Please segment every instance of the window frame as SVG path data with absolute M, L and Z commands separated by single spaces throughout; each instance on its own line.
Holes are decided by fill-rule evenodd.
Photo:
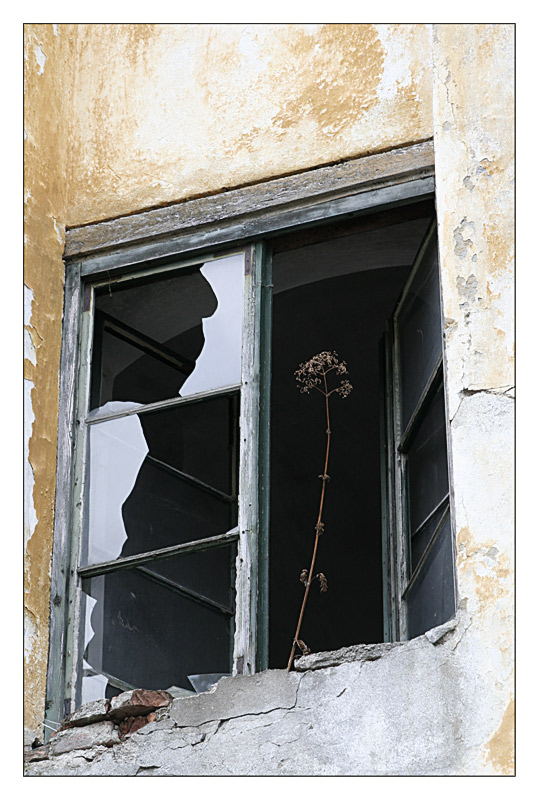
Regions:
M 76 632 L 81 624 L 78 618 L 76 558 L 82 521 L 77 511 L 78 492 L 82 491 L 85 450 L 82 419 L 88 394 L 92 336 L 91 329 L 92 285 L 130 274 L 140 276 L 180 265 L 188 267 L 245 249 L 245 267 L 240 430 L 249 430 L 250 436 L 241 436 L 240 458 L 238 555 L 243 565 L 236 579 L 236 620 L 233 674 L 249 674 L 267 668 L 267 622 L 269 479 L 269 397 L 271 362 L 271 236 L 425 199 L 434 196 L 434 159 L 432 141 L 404 148 L 238 190 L 199 201 L 194 201 L 110 222 L 98 223 L 66 232 L 66 270 L 60 380 L 57 474 L 51 589 L 51 618 L 47 685 L 46 716 L 56 722 L 71 712 L 74 695 L 73 679 L 78 658 Z M 178 224 L 178 209 L 185 211 L 185 219 Z M 190 216 L 186 208 L 194 203 L 197 207 Z
M 454 518 L 452 511 L 452 485 L 450 463 L 448 459 L 448 491 L 416 529 L 415 535 L 445 506 L 424 551 L 413 569 L 409 505 L 408 454 L 421 425 L 431 407 L 436 394 L 441 388 L 444 402 L 445 432 L 448 456 L 450 452 L 445 373 L 445 340 L 443 332 L 443 308 L 437 234 L 437 222 L 436 217 L 430 225 L 419 249 L 395 309 L 387 324 L 381 349 L 382 373 L 384 377 L 381 428 L 385 433 L 381 457 L 382 496 L 386 502 L 382 504 L 382 520 L 384 641 L 401 641 L 409 638 L 406 607 L 407 595 L 421 572 L 449 514 L 453 554 L 455 553 Z M 402 377 L 399 328 L 400 317 L 409 299 L 409 293 L 430 249 L 434 247 L 438 272 L 441 352 L 424 383 L 406 424 L 403 429 L 400 417 L 402 406 Z M 453 569 L 453 586 L 455 603 L 457 598 L 456 573 Z

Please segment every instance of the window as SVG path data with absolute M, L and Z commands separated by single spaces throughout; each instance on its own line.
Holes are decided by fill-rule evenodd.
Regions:
M 354 392 L 336 409 L 326 527 L 317 562 L 328 578 L 329 591 L 322 596 L 312 593 L 301 633 L 313 651 L 415 636 L 454 614 L 455 596 L 444 408 L 441 314 L 432 186 L 429 179 L 370 199 L 361 196 L 353 213 L 338 200 L 320 204 L 299 221 L 285 211 L 282 223 L 271 216 L 255 242 L 230 248 L 238 229 L 231 222 L 227 240 L 212 251 L 204 230 L 196 241 L 202 254 L 176 255 L 177 243 L 104 253 L 72 264 L 67 276 L 61 396 L 64 400 L 60 435 L 49 678 L 49 715 L 58 719 L 79 704 L 133 687 L 191 690 L 193 675 L 239 673 L 286 666 L 303 591 L 298 575 L 310 556 L 321 464 L 320 407 L 297 391 L 294 374 L 300 362 L 323 350 L 335 350 L 347 361 Z M 52 658 L 55 647 L 63 653 L 60 664 Z

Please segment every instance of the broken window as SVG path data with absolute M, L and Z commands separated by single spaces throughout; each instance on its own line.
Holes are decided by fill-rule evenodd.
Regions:
M 86 524 L 81 546 L 79 572 L 82 581 L 84 627 L 80 702 L 116 694 L 129 687 L 192 689 L 189 674 L 230 672 L 234 625 L 234 578 L 238 514 L 237 499 L 239 389 L 241 365 L 243 253 L 182 270 L 170 270 L 147 279 L 126 278 L 94 288 L 93 338 L 89 412 L 87 418 Z
M 313 652 L 414 636 L 450 617 L 456 609 L 446 444 L 440 296 L 433 201 L 428 199 L 271 236 L 234 254 L 146 265 L 130 273 L 128 264 L 111 277 L 105 269 L 92 271 L 84 289 L 72 526 L 74 532 L 72 601 L 77 622 L 68 628 L 67 699 L 72 706 L 132 688 L 193 690 L 197 676 L 252 672 L 256 669 L 285 668 L 303 595 L 299 572 L 309 566 L 324 441 L 319 405 L 298 392 L 293 372 L 316 352 L 336 351 L 347 363 L 354 392 L 335 410 L 325 520 L 316 567 L 327 577 L 328 592 L 311 592 L 301 634 Z

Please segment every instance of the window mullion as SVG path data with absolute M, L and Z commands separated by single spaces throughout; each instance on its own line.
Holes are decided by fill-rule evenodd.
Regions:
M 66 567 L 66 557 L 72 547 L 71 538 L 73 459 L 73 428 L 77 413 L 75 393 L 78 359 L 78 339 L 82 297 L 80 289 L 80 264 L 75 263 L 67 270 L 64 297 L 64 327 L 60 371 L 59 417 L 58 437 L 57 475 L 55 506 L 54 544 L 51 573 L 51 618 L 47 683 L 46 719 L 58 723 L 68 712 L 65 702 L 66 686 L 65 657 L 67 652 L 66 635 L 70 607 L 68 594 L 70 586 L 69 571 Z M 47 738 L 50 731 L 46 726 L 45 731 Z
M 236 575 L 236 622 L 234 643 L 233 674 L 254 674 L 256 667 L 258 571 L 259 521 L 259 496 L 258 492 L 260 427 L 259 411 L 260 403 L 260 364 L 261 358 L 260 335 L 262 311 L 262 287 L 263 245 L 251 245 L 246 248 L 244 284 L 240 421 L 239 476 L 239 498 L 238 517 L 239 533 Z
M 83 422 L 86 415 L 89 400 L 94 316 L 93 311 L 94 292 L 92 286 L 81 287 L 84 297 L 80 333 L 79 377 L 76 393 L 76 404 L 77 410 L 73 452 L 72 543 L 69 570 L 70 580 L 68 617 L 69 623 L 66 642 L 66 666 L 65 670 L 66 690 L 66 700 L 70 707 L 68 714 L 78 705 L 82 675 L 78 667 L 83 663 L 79 656 L 84 622 L 81 616 L 81 600 L 82 592 L 80 582 L 77 578 L 77 569 L 80 562 L 82 535 L 87 514 L 85 484 L 88 477 L 86 468 L 89 430 Z

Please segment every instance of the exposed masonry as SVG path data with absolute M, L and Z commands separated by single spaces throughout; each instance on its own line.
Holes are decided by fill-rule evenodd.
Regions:
M 475 705 L 480 699 L 476 692 L 459 694 L 458 676 L 462 668 L 462 643 L 471 622 L 462 610 L 456 618 L 409 642 L 353 646 L 332 652 L 314 654 L 295 660 L 296 671 L 273 670 L 250 676 L 225 677 L 207 693 L 173 700 L 166 692 L 127 692 L 112 700 L 89 703 L 67 719 L 48 745 L 27 750 L 27 775 L 113 775 L 136 776 L 167 775 L 332 775 L 461 774 L 466 771 L 468 751 L 463 742 L 483 733 L 479 729 L 469 738 L 469 725 L 480 729 L 484 721 Z

